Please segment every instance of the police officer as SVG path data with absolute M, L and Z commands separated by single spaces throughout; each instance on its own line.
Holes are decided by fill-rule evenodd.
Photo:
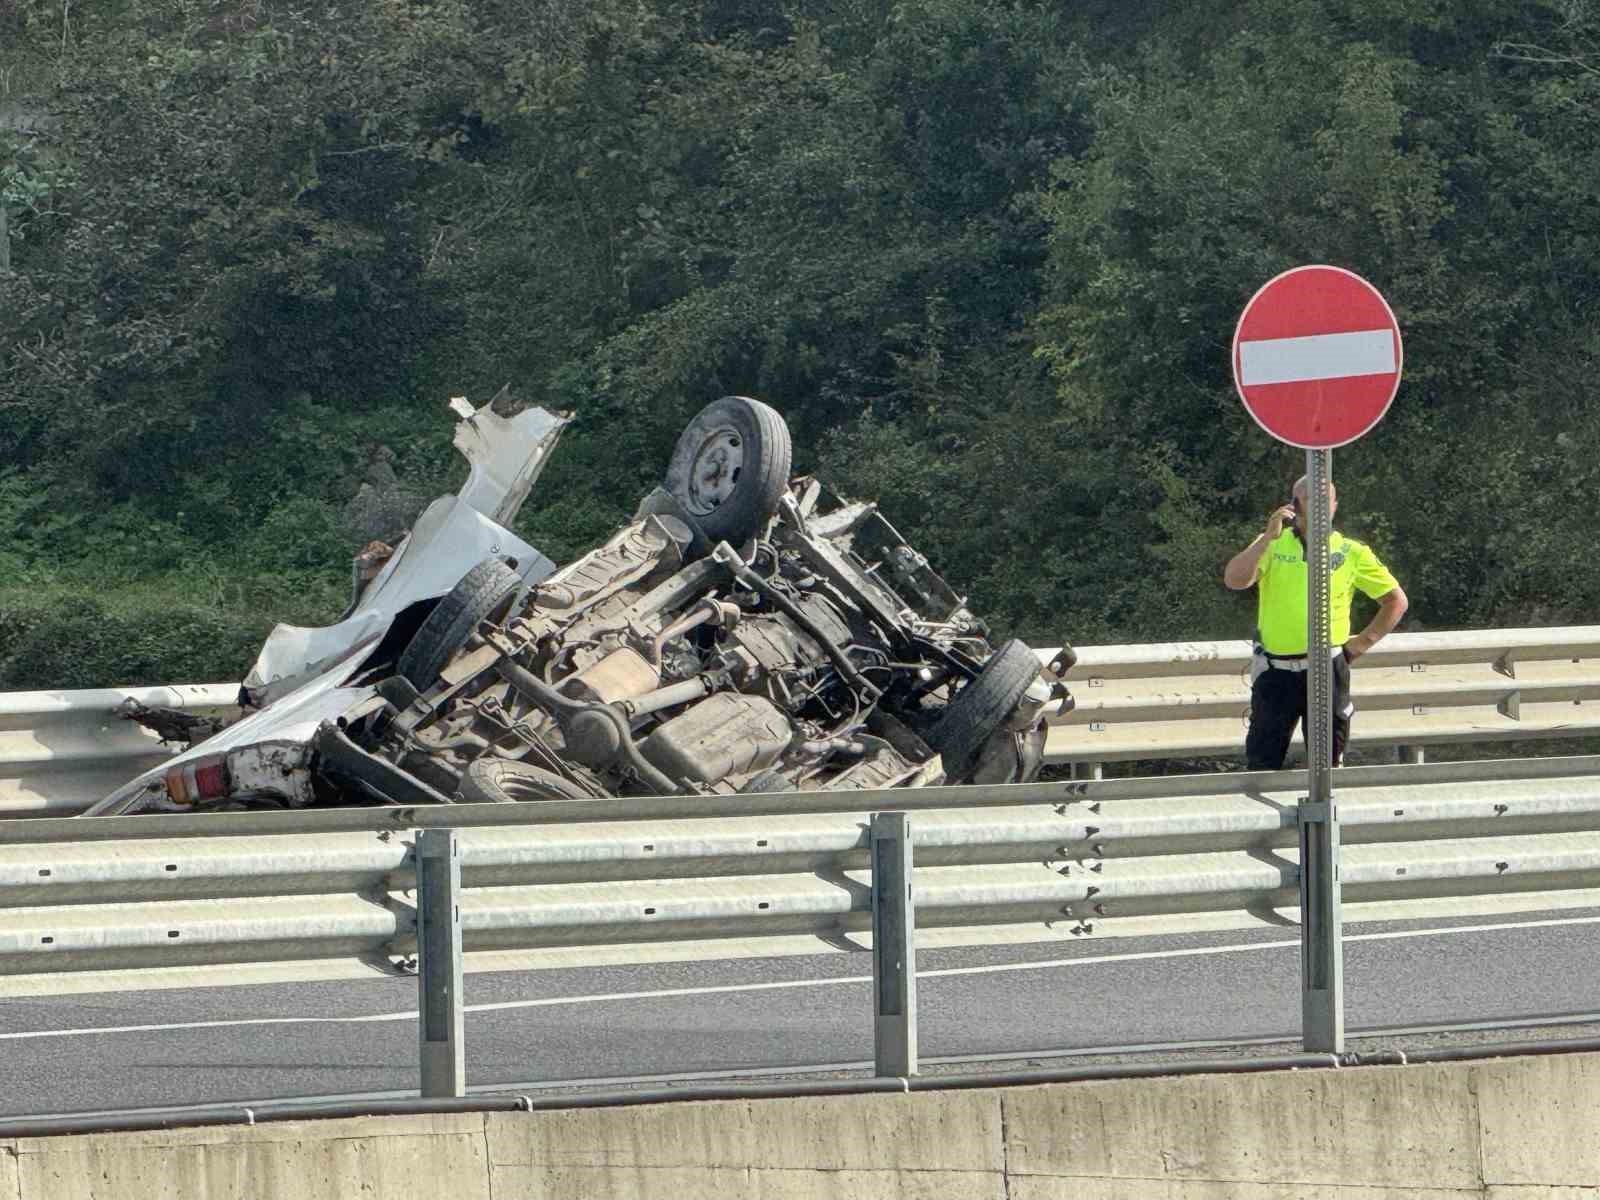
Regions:
M 1249 770 L 1281 770 L 1296 727 L 1306 717 L 1307 579 L 1305 528 L 1308 518 L 1308 480 L 1303 475 L 1292 487 L 1293 503 L 1273 509 L 1263 532 L 1226 564 L 1223 583 L 1233 591 L 1258 586 L 1258 630 L 1251 667 L 1252 693 L 1250 724 L 1245 747 Z M 1395 578 L 1367 545 L 1333 531 L 1329 539 L 1330 575 L 1330 644 L 1334 649 L 1332 758 L 1339 766 L 1348 737 L 1353 706 L 1349 697 L 1349 665 L 1393 629 L 1407 610 L 1408 600 Z M 1350 611 L 1355 589 L 1379 603 L 1378 612 L 1360 634 L 1350 637 Z M 1328 494 L 1330 520 L 1337 507 L 1337 495 L 1330 481 Z

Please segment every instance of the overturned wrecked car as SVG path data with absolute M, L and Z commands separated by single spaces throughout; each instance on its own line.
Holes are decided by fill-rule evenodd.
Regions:
M 844 500 L 812 477 L 791 478 L 790 433 L 778 412 L 756 400 L 729 396 L 706 406 L 682 432 L 660 485 L 606 543 L 560 569 L 507 529 L 559 435 L 564 419 L 534 408 L 508 419 L 454 400 L 463 419 L 456 436 L 473 469 L 460 494 L 433 502 L 369 583 L 359 573 L 351 609 L 328 629 L 277 628 L 245 684 L 242 701 L 254 711 L 95 805 L 88 815 L 337 805 L 496 802 L 654 795 L 852 789 L 1031 780 L 1039 771 L 1048 708 L 1071 706 L 1056 661 L 1048 671 L 1022 641 L 991 645 L 985 624 L 869 502 Z M 129 714 L 158 728 L 163 714 Z

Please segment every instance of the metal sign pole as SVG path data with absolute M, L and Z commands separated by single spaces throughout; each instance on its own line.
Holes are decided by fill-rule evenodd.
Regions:
M 1331 451 L 1313 448 L 1306 453 L 1308 490 L 1306 543 L 1308 577 L 1307 704 L 1304 724 L 1308 759 L 1308 793 L 1298 804 L 1302 933 L 1302 1010 L 1304 1047 L 1308 1051 L 1338 1053 L 1344 1050 L 1344 1014 L 1342 984 L 1342 927 L 1339 870 L 1339 826 L 1331 785 L 1332 751 L 1332 672 L 1330 636 L 1330 514 Z

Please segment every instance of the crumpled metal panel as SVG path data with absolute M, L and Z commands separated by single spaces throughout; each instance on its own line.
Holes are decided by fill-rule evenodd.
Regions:
M 269 705 L 308 683 L 317 674 L 337 668 L 347 676 L 357 670 L 381 640 L 398 615 L 413 604 L 444 595 L 480 560 L 496 553 L 517 558 L 520 573 L 534 583 L 554 572 L 555 564 L 531 546 L 475 510 L 458 496 L 435 501 L 426 509 L 387 566 L 373 582 L 349 617 L 333 626 L 307 627 L 280 624 L 271 632 L 243 686 L 254 705 Z
M 508 526 L 514 520 L 570 417 L 533 406 L 509 418 L 499 416 L 488 407 L 474 409 L 462 397 L 451 400 L 451 408 L 464 418 L 458 424 L 452 442 L 470 463 L 468 479 L 458 493 L 460 499 L 497 524 Z
M 270 707 L 254 712 L 208 739 L 136 777 L 100 801 L 95 811 L 160 785 L 165 773 L 174 766 L 190 760 L 264 742 L 308 742 L 322 721 L 334 719 L 373 694 L 371 687 L 354 688 L 341 686 L 353 668 L 346 661 L 313 678 Z
M 453 439 L 469 463 L 469 476 L 457 496 L 437 498 L 423 513 L 348 615 L 336 624 L 321 628 L 279 624 L 269 636 L 243 686 L 253 705 L 268 705 L 307 683 L 313 676 L 337 667 L 351 673 L 359 667 L 399 614 L 413 604 L 444 595 L 479 561 L 493 554 L 516 558 L 520 574 L 531 583 L 547 578 L 557 567 L 551 560 L 505 528 L 514 519 L 568 420 L 537 407 L 504 419 L 487 408 L 475 410 L 459 397 L 451 406 L 461 416 Z

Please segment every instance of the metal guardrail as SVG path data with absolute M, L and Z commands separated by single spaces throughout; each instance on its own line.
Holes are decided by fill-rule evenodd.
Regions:
M 1352 688 L 1358 711 L 1353 727 L 1352 746 L 1410 746 L 1417 761 L 1425 745 L 1600 734 L 1600 626 L 1392 635 L 1354 665 Z M 1176 757 L 1241 754 L 1249 703 L 1249 643 L 1240 641 L 1082 647 L 1068 678 L 1078 706 L 1049 731 L 1046 761 L 1086 765 Z M 177 750 L 115 713 L 129 699 L 206 715 L 235 715 L 238 684 L 217 684 L 0 694 L 0 817 L 75 813 Z
M 1356 705 L 1350 744 L 1356 747 L 1405 747 L 1412 761 L 1422 761 L 1422 746 L 1600 734 L 1600 626 L 1393 634 L 1352 665 L 1352 696 Z M 1248 675 L 1251 647 L 1246 640 L 1080 647 L 1077 666 L 1066 675 L 1077 707 L 1049 731 L 1046 762 L 1085 764 L 1195 756 L 1242 756 L 1250 699 Z M 1046 662 L 1055 650 L 1039 651 Z
M 1266 914 L 1298 904 L 1295 802 L 1304 775 L 1284 772 L 981 787 L 314 812 L 0 822 L 0 975 L 44 991 L 63 976 L 124 968 L 217 968 L 220 983 L 234 963 L 279 963 L 288 974 L 338 960 L 406 972 L 419 952 L 449 958 L 440 972 L 421 967 L 424 1059 L 435 1064 L 432 1086 L 459 1091 L 459 954 L 692 942 L 772 946 L 805 934 L 832 948 L 866 949 L 872 928 L 908 931 L 899 957 L 877 954 L 880 1060 L 916 1070 L 909 930 L 1029 927 L 1065 938 L 1091 934 L 1100 919 L 1180 913 Z M 1351 768 L 1340 773 L 1344 898 L 1351 902 L 1471 897 L 1600 888 L 1600 757 Z M 882 885 L 882 866 L 905 860 L 885 839 L 909 837 L 915 853 L 909 888 Z M 436 864 L 453 862 L 459 883 L 418 886 L 419 845 Z M 419 937 L 418 914 L 432 909 L 448 927 Z M 281 832 L 307 816 L 324 823 L 318 831 Z M 872 812 L 893 806 L 906 817 L 874 823 Z
M 164 745 L 156 735 L 117 715 L 118 708 L 131 700 L 152 707 L 178 708 L 201 716 L 237 717 L 238 684 L 184 684 L 152 687 L 0 693 L 0 817 L 23 815 L 66 815 L 78 812 L 184 747 Z

